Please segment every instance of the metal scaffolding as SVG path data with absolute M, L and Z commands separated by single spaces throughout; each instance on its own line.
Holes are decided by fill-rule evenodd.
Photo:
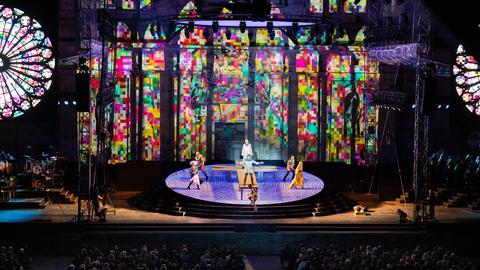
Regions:
M 424 111 L 425 84 L 428 70 L 427 66 L 429 62 L 430 44 L 431 20 L 430 15 L 428 10 L 421 0 L 412 0 L 411 5 L 412 9 L 411 16 L 410 36 L 403 36 L 389 35 L 395 40 L 386 40 L 375 38 L 375 37 L 384 35 L 390 28 L 382 25 L 380 22 L 382 18 L 382 7 L 378 7 L 378 1 L 369 1 L 368 10 L 372 12 L 369 13 L 369 19 L 372 25 L 375 25 L 366 36 L 374 37 L 374 39 L 368 49 L 370 57 L 382 63 L 389 65 L 401 65 L 415 68 L 415 105 L 413 147 L 413 171 L 412 188 L 415 194 L 415 206 L 413 212 L 413 221 L 421 221 L 417 205 L 423 201 L 425 193 L 425 180 L 427 172 L 428 140 L 428 116 Z M 394 26 L 391 31 L 396 31 Z
M 100 174 L 103 178 L 105 165 L 107 161 L 106 152 L 106 145 L 103 138 L 105 128 L 108 119 L 104 119 L 104 106 L 113 100 L 111 84 L 108 79 L 108 41 L 113 40 L 115 20 L 108 9 L 98 7 L 98 1 L 94 0 L 76 0 L 77 36 L 77 60 L 85 59 L 89 67 L 89 75 L 91 75 L 94 67 L 93 63 L 98 60 L 98 67 L 100 74 L 100 82 L 98 92 L 96 96 L 92 96 L 92 91 L 88 88 L 89 101 L 92 102 L 93 98 L 96 98 L 96 107 L 94 112 L 89 108 L 83 112 L 78 112 L 77 119 L 79 126 L 77 135 L 79 140 L 78 167 L 78 214 L 74 221 L 79 222 L 89 222 L 94 221 L 98 210 L 97 193 L 92 191 L 97 190 Z M 97 138 L 93 138 L 94 135 L 93 131 L 95 127 L 97 131 Z M 92 146 L 96 142 L 96 151 L 92 152 Z M 105 7 L 105 2 L 101 6 Z
M 412 26 L 412 37 L 419 46 L 417 51 L 416 70 L 415 95 L 414 137 L 413 162 L 413 180 L 412 184 L 415 195 L 415 204 L 413 212 L 413 217 L 415 221 L 419 221 L 419 214 L 418 203 L 424 200 L 427 171 L 428 141 L 429 116 L 424 113 L 425 84 L 427 73 L 427 66 L 429 61 L 430 45 L 431 20 L 429 12 L 423 4 L 421 0 L 415 0 L 414 13 L 414 22 Z

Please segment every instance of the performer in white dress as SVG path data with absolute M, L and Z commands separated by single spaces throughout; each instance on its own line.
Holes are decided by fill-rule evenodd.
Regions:
M 249 143 L 248 139 L 245 139 L 245 141 L 242 147 L 242 151 L 241 156 L 242 154 L 242 159 L 244 159 L 244 160 L 249 156 L 253 157 L 253 153 L 251 144 Z

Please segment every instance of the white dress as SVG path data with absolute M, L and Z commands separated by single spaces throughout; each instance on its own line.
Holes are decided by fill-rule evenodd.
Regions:
M 248 144 L 248 145 L 244 143 L 242 147 L 242 152 L 241 154 L 243 159 L 247 159 L 245 158 L 249 155 L 253 157 L 253 153 L 251 144 Z

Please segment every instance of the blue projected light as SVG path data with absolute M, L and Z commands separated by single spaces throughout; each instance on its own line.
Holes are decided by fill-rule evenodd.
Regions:
M 24 222 L 28 222 L 32 221 L 39 216 L 42 210 L 43 209 L 24 209 L 20 210 L 0 210 L 0 223 L 11 223 Z

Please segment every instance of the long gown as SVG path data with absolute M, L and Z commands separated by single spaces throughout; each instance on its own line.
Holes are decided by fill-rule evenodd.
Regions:
M 295 176 L 293 180 L 292 180 L 290 185 L 290 189 L 293 189 L 295 187 L 301 187 L 303 190 L 304 185 L 304 181 L 303 172 L 301 169 L 300 171 L 298 167 L 297 168 L 295 171 Z

